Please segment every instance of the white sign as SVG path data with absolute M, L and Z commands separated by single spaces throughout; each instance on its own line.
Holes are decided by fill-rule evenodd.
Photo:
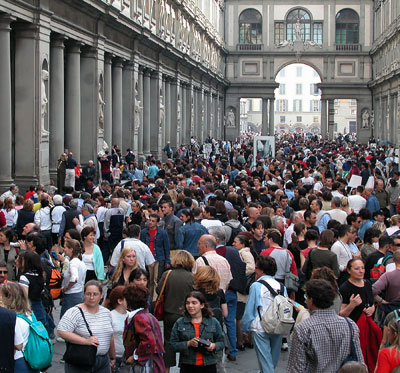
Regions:
M 348 185 L 348 187 L 355 188 L 356 188 L 361 185 L 362 181 L 362 177 L 357 175 L 352 175 Z
M 261 158 L 274 158 L 275 156 L 275 137 L 273 136 L 257 136 L 255 137 L 254 138 L 254 161 L 256 165 L 256 161 L 258 155 Z
M 370 176 L 366 184 L 365 188 L 372 188 L 373 190 L 374 186 L 374 177 L 372 176 Z

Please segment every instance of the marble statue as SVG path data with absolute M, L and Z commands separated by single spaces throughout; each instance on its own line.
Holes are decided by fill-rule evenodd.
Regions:
M 140 125 L 140 114 L 143 108 L 143 106 L 141 106 L 141 102 L 142 101 L 138 100 L 138 90 L 136 86 L 135 90 L 134 103 L 134 114 L 135 112 L 134 119 L 134 130 L 136 133 L 139 129 Z
M 362 128 L 369 128 L 370 120 L 370 115 L 368 109 L 365 109 L 362 113 Z
M 164 123 L 165 113 L 165 107 L 163 103 L 163 97 L 164 96 L 160 95 L 159 104 L 159 115 L 160 113 L 159 121 L 159 125 L 160 129 L 161 129 Z
M 102 97 L 102 85 L 100 85 L 98 94 L 99 104 L 99 132 L 102 133 L 104 132 L 104 110 L 105 102 Z
M 227 125 L 227 127 L 235 127 L 235 115 L 232 109 L 231 108 L 227 115 L 226 121 Z
M 180 121 L 181 117 L 181 101 L 178 95 L 177 106 L 177 120 Z
M 49 75 L 48 71 L 43 69 L 42 71 L 41 88 L 41 132 L 42 136 L 46 136 L 50 133 L 45 129 L 45 118 L 47 114 L 47 110 L 48 100 L 46 92 L 46 86 L 45 82 L 48 81 Z
M 301 40 L 301 29 L 302 27 L 299 19 L 297 19 L 297 21 L 295 25 L 294 26 L 295 35 L 296 39 L 294 40 L 298 41 L 296 40 Z
M 374 110 L 372 110 L 370 116 L 370 125 L 373 130 L 374 127 Z

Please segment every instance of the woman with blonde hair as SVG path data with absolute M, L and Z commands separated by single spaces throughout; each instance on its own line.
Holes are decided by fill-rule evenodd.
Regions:
M 390 236 L 397 234 L 397 233 L 400 229 L 400 215 L 393 215 L 390 220 L 391 222 L 391 226 L 385 230 L 389 237 Z
M 4 201 L 3 213 L 4 213 L 6 219 L 6 223 L 7 227 L 12 228 L 14 228 L 16 225 L 18 217 L 18 212 L 15 208 L 13 200 L 11 197 L 7 197 Z
M 137 257 L 136 251 L 132 248 L 124 248 L 121 253 L 121 255 L 117 265 L 114 273 L 111 279 L 112 283 L 112 288 L 121 285 L 125 285 L 131 282 L 134 276 L 134 271 L 138 268 Z
M 28 299 L 25 295 L 22 287 L 16 283 L 8 282 L 0 286 L 0 295 L 3 306 L 7 309 L 25 316 L 32 321 L 36 320 L 31 309 Z M 30 329 L 28 322 L 17 316 L 15 324 L 15 334 L 14 343 L 15 347 L 14 358 L 14 372 L 29 373 L 35 373 L 40 371 L 31 369 L 25 360 L 23 355 L 23 351 L 28 341 Z
M 159 295 L 165 281 L 164 295 L 165 299 L 164 306 L 164 345 L 165 349 L 164 360 L 167 371 L 169 373 L 169 368 L 176 365 L 176 354 L 170 347 L 169 341 L 171 336 L 171 332 L 174 324 L 182 315 L 182 304 L 184 304 L 186 295 L 193 290 L 193 282 L 192 269 L 195 263 L 193 256 L 187 250 L 176 250 L 171 257 L 171 262 L 172 270 L 164 272 L 157 286 L 156 291 Z
M 349 206 L 348 198 L 346 197 L 342 197 L 341 202 L 341 204 L 340 209 L 346 212 L 347 214 L 348 215 L 353 212 L 351 208 Z

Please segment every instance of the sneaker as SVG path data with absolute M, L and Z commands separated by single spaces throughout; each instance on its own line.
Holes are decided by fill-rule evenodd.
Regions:
M 63 343 L 66 341 L 63 339 L 64 338 L 58 337 L 56 339 L 57 342 Z
M 288 346 L 287 342 L 286 342 L 282 343 L 282 345 L 281 350 L 284 351 L 288 351 Z

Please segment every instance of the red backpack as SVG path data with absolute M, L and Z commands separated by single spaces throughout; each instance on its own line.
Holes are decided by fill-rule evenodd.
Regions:
M 379 280 L 379 279 L 386 271 L 386 263 L 389 259 L 393 257 L 393 254 L 390 254 L 383 258 L 383 259 L 381 263 L 377 262 L 379 263 L 374 264 L 374 265 L 370 272 L 370 279 L 371 283 L 374 283 Z

